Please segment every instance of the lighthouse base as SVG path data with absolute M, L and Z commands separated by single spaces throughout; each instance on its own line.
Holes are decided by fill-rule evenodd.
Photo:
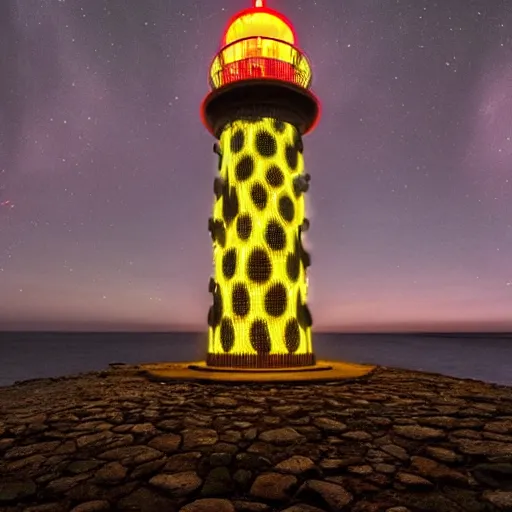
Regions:
M 375 366 L 333 361 L 318 361 L 315 365 L 302 367 L 286 368 L 267 368 L 263 369 L 220 367 L 208 366 L 205 361 L 200 362 L 166 363 L 145 364 L 140 366 L 140 373 L 150 380 L 162 382 L 169 381 L 199 381 L 241 383 L 276 383 L 329 382 L 355 379 L 368 375 L 374 370 Z

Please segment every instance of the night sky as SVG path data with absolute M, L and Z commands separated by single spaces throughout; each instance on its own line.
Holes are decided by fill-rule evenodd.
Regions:
M 201 124 L 198 108 L 207 91 L 207 72 L 229 17 L 250 4 L 248 0 L 0 0 L 0 328 L 205 330 L 209 304 L 208 280 L 212 272 L 212 250 L 207 225 L 213 202 L 212 182 L 217 170 L 212 138 Z M 309 301 L 316 330 L 485 329 L 512 330 L 512 5 L 504 0 L 269 0 L 268 5 L 281 11 L 294 22 L 301 46 L 313 62 L 313 89 L 322 102 L 322 118 L 316 130 L 304 139 L 306 167 L 312 178 L 307 207 L 311 225 L 305 245 L 312 255 Z

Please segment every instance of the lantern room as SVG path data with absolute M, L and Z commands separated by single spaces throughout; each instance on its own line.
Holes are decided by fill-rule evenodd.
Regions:
M 235 82 L 257 79 L 269 79 L 287 82 L 305 89 L 310 87 L 312 75 L 310 64 L 302 52 L 295 46 L 297 41 L 294 30 L 290 22 L 281 14 L 266 7 L 263 0 L 255 0 L 254 6 L 239 13 L 231 19 L 225 31 L 222 41 L 222 48 L 215 58 L 210 68 L 210 85 L 213 90 Z

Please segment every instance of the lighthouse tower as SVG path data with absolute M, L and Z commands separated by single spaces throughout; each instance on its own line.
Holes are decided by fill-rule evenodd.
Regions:
M 310 177 L 305 171 L 302 136 L 312 130 L 319 117 L 319 104 L 310 90 L 312 75 L 310 63 L 298 47 L 297 37 L 291 24 L 283 15 L 267 7 L 262 0 L 255 0 L 254 5 L 233 17 L 225 30 L 220 49 L 210 67 L 209 82 L 211 90 L 201 106 L 204 125 L 217 140 L 213 148 L 218 157 L 218 171 L 213 183 L 214 201 L 209 227 L 213 243 L 213 274 L 209 282 L 212 304 L 208 312 L 209 337 L 206 364 L 211 367 L 256 369 L 306 367 L 316 365 L 311 335 L 312 318 L 307 303 L 307 272 L 311 256 L 303 249 L 301 237 L 310 225 L 305 214 L 304 194 L 308 189 Z

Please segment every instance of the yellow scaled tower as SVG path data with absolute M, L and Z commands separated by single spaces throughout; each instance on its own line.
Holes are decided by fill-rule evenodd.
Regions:
M 214 273 L 208 286 L 213 298 L 208 314 L 209 338 L 206 364 L 211 367 L 243 368 L 254 369 L 306 367 L 316 365 L 311 336 L 312 317 L 307 304 L 307 270 L 311 259 L 302 246 L 301 234 L 310 226 L 305 214 L 304 194 L 308 189 L 310 176 L 305 172 L 302 136 L 313 128 L 319 117 L 319 104 L 310 90 L 312 74 L 308 60 L 298 48 L 295 33 L 290 23 L 280 14 L 264 6 L 262 0 L 256 0 L 254 6 L 236 15 L 226 29 L 220 50 L 210 68 L 210 93 L 204 101 L 202 111 L 204 124 L 217 139 L 214 150 L 218 155 L 218 172 L 213 185 L 215 198 L 209 228 L 213 241 Z

